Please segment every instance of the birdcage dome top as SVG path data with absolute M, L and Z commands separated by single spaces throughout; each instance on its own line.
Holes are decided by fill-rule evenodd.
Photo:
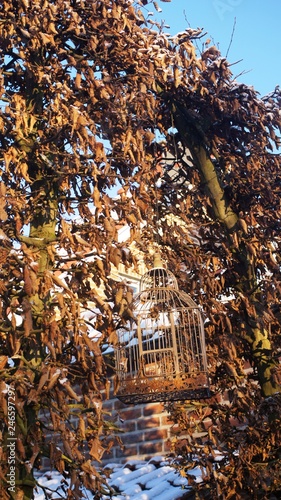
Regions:
M 140 291 L 148 290 L 154 288 L 167 288 L 171 289 L 178 290 L 178 286 L 177 281 L 174 275 L 169 271 L 163 267 L 154 267 L 146 272 L 142 277 L 140 283 Z
M 178 286 L 177 281 L 174 275 L 169 271 L 165 268 L 161 258 L 159 254 L 155 254 L 154 259 L 154 263 L 153 268 L 149 269 L 142 277 L 140 283 L 140 291 L 149 290 L 155 288 L 167 288 L 171 289 L 178 290 Z
M 154 267 L 146 272 L 142 277 L 140 283 L 140 292 L 136 297 L 134 303 L 138 310 L 139 308 L 138 303 L 140 303 L 142 308 L 146 307 L 144 303 L 156 302 L 160 302 L 164 301 L 169 307 L 189 307 L 198 309 L 198 306 L 187 293 L 179 289 L 176 277 L 172 272 L 165 268 L 160 256 L 157 253 L 154 260 Z

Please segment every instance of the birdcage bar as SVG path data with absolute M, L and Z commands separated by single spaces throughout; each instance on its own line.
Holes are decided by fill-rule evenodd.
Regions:
M 145 274 L 141 281 L 140 292 L 134 300 L 134 309 L 135 319 L 118 332 L 118 343 L 115 347 L 116 359 L 117 397 L 125 403 L 135 404 L 148 402 L 206 398 L 210 396 L 203 321 L 200 309 L 186 293 L 179 291 L 176 279 L 172 273 L 165 269 L 159 264 Z

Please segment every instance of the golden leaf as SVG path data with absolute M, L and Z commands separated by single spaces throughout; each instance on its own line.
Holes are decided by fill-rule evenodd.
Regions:
M 6 170 L 9 172 L 9 166 L 11 162 L 14 158 L 14 156 L 12 152 L 10 151 L 6 151 L 3 153 L 5 165 Z
M 179 68 L 176 66 L 175 65 L 173 69 L 174 77 L 174 83 L 176 88 L 180 85 L 181 81 Z
M 50 371 L 49 369 L 45 369 L 44 373 L 42 373 L 42 374 L 39 381 L 37 391 L 40 392 L 48 381 L 49 377 L 49 373 Z
M 83 417 L 83 416 L 80 415 L 79 418 L 79 422 L 77 430 L 77 435 L 79 439 L 84 440 L 85 440 L 86 436 L 86 430 L 85 421 Z
M 16 170 L 19 170 L 20 176 L 21 174 L 25 181 L 29 183 L 31 182 L 31 180 L 28 174 L 28 164 L 25 162 L 21 162 L 20 164 L 20 168 Z
M 100 197 L 100 193 L 97 185 L 95 185 L 92 196 L 94 203 L 95 207 L 99 209 L 103 208 L 102 207 L 102 205 Z
M 133 224 L 137 224 L 137 220 L 136 216 L 132 213 L 130 215 L 129 213 L 126 217 L 127 222 L 129 222 Z
M 232 324 L 228 316 L 226 314 L 225 319 L 229 332 L 232 333 Z
M 114 299 L 116 305 L 120 305 L 121 302 L 123 298 L 124 294 L 124 285 L 120 284 L 119 286 L 118 284 L 117 290 L 115 294 Z
M 113 393 L 115 396 L 118 392 L 120 387 L 120 380 L 118 376 L 119 375 L 115 375 L 113 379 Z
M 48 23 L 48 29 L 49 33 L 52 33 L 54 35 L 58 34 L 58 31 L 56 30 L 54 22 L 52 22 L 52 21 Z
M 245 220 L 241 218 L 239 218 L 239 222 L 240 226 L 246 235 L 247 233 L 248 235 L 248 228 L 247 224 Z
M 60 382 L 61 384 L 64 388 L 68 394 L 71 398 L 77 400 L 75 401 L 80 401 L 81 399 L 81 398 L 72 388 L 69 381 L 64 381 L 66 382 Z
M 90 389 L 95 390 L 93 391 L 99 392 L 96 384 L 95 377 L 93 372 L 91 372 L 88 379 Z
M 61 372 L 60 369 L 54 367 L 50 376 L 50 379 L 47 388 L 47 390 L 51 390 L 57 382 L 60 376 L 61 376 Z
M 122 253 L 120 249 L 116 247 L 111 247 L 109 251 L 109 259 L 112 264 L 114 264 L 114 266 L 118 268 L 119 265 L 121 261 Z
M 25 449 L 23 444 L 21 438 L 18 437 L 16 443 L 17 450 L 19 455 L 20 459 L 24 459 L 26 455 L 25 453 Z
M 52 34 L 42 33 L 41 31 L 40 36 L 42 40 L 44 46 L 45 45 L 50 44 L 54 46 L 56 45 L 55 43 L 54 36 Z
M 0 182 L 0 199 L 3 198 L 5 198 L 6 194 L 6 187 L 4 183 L 5 182 Z
M 27 295 L 30 296 L 34 295 L 38 290 L 38 284 L 37 280 L 36 275 L 34 271 L 30 270 L 28 266 L 26 265 L 25 265 L 23 270 L 24 286 L 24 290 Z
M 0 370 L 4 369 L 6 365 L 8 360 L 8 356 L 1 355 L 0 358 Z
M 110 399 L 110 389 L 111 385 L 110 380 L 107 379 L 105 383 L 105 397 L 107 400 Z
M 105 218 L 104 221 L 104 227 L 107 232 L 114 237 L 114 236 L 117 232 L 116 230 L 116 226 L 114 220 L 111 218 Z
M 78 89 L 80 88 L 81 84 L 81 73 L 77 73 L 75 79 L 75 88 Z
M 116 330 L 112 330 L 109 334 L 108 337 L 108 341 L 109 343 L 114 345 L 117 344 L 118 340 L 118 336 L 116 332 Z
M 93 459 L 98 461 L 99 463 L 101 460 L 101 459 L 103 448 L 101 447 L 100 440 L 96 437 L 89 442 L 89 443 L 91 446 L 89 453 Z

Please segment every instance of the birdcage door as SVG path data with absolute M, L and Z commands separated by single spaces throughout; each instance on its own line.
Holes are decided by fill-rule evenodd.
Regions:
M 146 311 L 139 316 L 138 325 L 138 336 L 140 359 L 140 376 L 149 377 L 162 377 L 166 379 L 179 373 L 179 365 L 175 339 L 174 325 L 171 321 L 167 312 L 159 314 L 151 319 L 151 312 Z

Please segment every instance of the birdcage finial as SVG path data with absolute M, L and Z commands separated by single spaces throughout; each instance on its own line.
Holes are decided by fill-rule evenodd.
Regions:
M 162 260 L 161 257 L 160 253 L 155 253 L 154 257 L 154 261 L 153 266 L 155 268 L 164 268 L 164 265 Z

